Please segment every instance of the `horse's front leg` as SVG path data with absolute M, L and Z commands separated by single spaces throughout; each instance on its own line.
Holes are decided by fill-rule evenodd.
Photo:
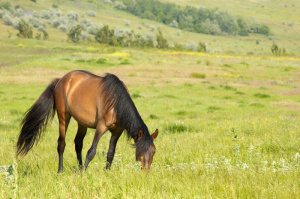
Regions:
M 86 160 L 84 165 L 84 169 L 86 169 L 87 168 L 89 163 L 94 157 L 96 153 L 96 149 L 99 141 L 103 134 L 108 130 L 106 126 L 104 125 L 99 124 L 96 129 L 96 130 L 93 141 L 91 148 L 89 149 L 86 156 Z
M 123 131 L 123 129 L 115 129 L 117 130 L 112 130 L 111 133 L 112 133 L 110 141 L 109 148 L 107 155 L 107 158 L 106 169 L 110 169 L 114 156 L 115 152 L 116 145 L 119 138 Z

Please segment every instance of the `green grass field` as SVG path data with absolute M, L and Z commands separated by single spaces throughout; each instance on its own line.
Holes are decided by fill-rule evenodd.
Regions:
M 169 50 L 117 48 L 93 43 L 84 43 L 74 44 L 66 42 L 66 34 L 53 28 L 49 29 L 50 41 L 29 40 L 15 37 L 7 38 L 7 30 L 17 33 L 10 27 L 0 22 L 0 198 L 298 198 L 300 194 L 300 122 L 300 60 L 297 49 L 298 41 L 285 35 L 274 34 L 283 44 L 290 39 L 287 45 L 295 46 L 292 51 L 296 56 L 273 57 L 269 51 L 272 41 L 265 37 L 255 35 L 243 38 L 222 36 L 216 37 L 184 32 L 180 41 L 185 42 L 193 38 L 206 38 L 230 51 L 236 48 L 232 43 L 245 41 L 250 46 L 241 48 L 233 53 L 206 54 L 193 52 L 180 52 Z M 85 172 L 81 172 L 77 165 L 74 141 L 78 123 L 72 119 L 66 137 L 66 147 L 64 155 L 64 172 L 57 175 L 58 163 L 57 145 L 58 133 L 57 116 L 48 127 L 41 140 L 24 158 L 16 159 L 15 154 L 21 119 L 26 110 L 34 103 L 53 78 L 62 76 L 68 72 L 77 69 L 87 70 L 101 76 L 108 72 L 116 74 L 128 87 L 134 102 L 150 131 L 159 130 L 159 135 L 155 141 L 157 151 L 149 173 L 140 171 L 140 164 L 135 161 L 135 150 L 125 136 L 120 137 L 111 170 L 104 170 L 110 135 L 108 131 L 100 140 L 96 155 Z M 89 129 L 83 145 L 83 160 L 91 145 L 95 130 Z M 262 37 L 260 44 L 266 43 L 263 52 L 251 55 L 246 54 L 254 49 L 257 37 Z M 115 14 L 131 19 L 131 26 L 139 23 L 136 18 L 126 13 L 119 12 Z M 44 6 L 26 1 L 23 6 L 39 10 Z M 108 16 L 116 10 L 107 7 L 106 12 L 99 12 L 99 20 L 104 15 Z M 68 5 L 75 2 L 62 1 L 61 9 L 66 11 Z M 294 34 L 299 25 L 295 24 L 292 30 Z M 21 4 L 25 1 L 17 0 L 15 4 Z

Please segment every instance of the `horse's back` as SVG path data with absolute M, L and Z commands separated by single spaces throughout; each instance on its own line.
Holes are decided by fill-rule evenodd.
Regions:
M 92 128 L 96 128 L 99 115 L 99 110 L 103 104 L 103 100 L 101 96 L 101 83 L 102 77 L 97 76 L 85 71 L 73 71 L 63 76 L 56 86 L 55 91 L 55 101 L 57 108 L 58 114 L 60 114 L 59 111 L 63 114 L 68 113 L 76 120 L 81 124 L 87 127 Z

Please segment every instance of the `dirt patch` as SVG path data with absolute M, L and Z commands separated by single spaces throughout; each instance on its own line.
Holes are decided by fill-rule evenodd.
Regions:
M 295 90 L 290 90 L 286 91 L 288 90 L 281 91 L 282 96 L 283 95 L 290 96 L 296 96 L 296 95 L 300 96 L 300 89 L 293 89 Z

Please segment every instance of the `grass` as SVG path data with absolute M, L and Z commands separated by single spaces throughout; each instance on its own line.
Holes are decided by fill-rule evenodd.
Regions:
M 299 80 L 300 66 L 298 57 L 274 57 L 269 54 L 249 56 L 240 52 L 235 55 L 164 51 L 153 49 L 127 49 L 89 43 L 70 44 L 64 41 L 65 35 L 55 30 L 50 29 L 50 41 L 27 40 L 14 37 L 8 40 L 6 31 L 0 31 L 0 169 L 0 198 L 296 198 L 300 195 L 299 162 L 300 164 L 299 137 L 300 102 L 299 97 Z M 58 125 L 57 118 L 49 125 L 40 142 L 23 158 L 16 160 L 15 155 L 15 146 L 23 114 L 37 99 L 52 79 L 61 76 L 74 69 L 88 70 L 96 74 L 114 73 L 127 85 L 137 109 L 152 134 L 158 128 L 159 134 L 155 142 L 157 150 L 150 172 L 141 172 L 139 163 L 135 162 L 135 150 L 125 136 L 120 137 L 111 171 L 104 170 L 110 137 L 109 131 L 100 140 L 96 155 L 84 173 L 78 169 L 74 147 L 74 140 L 78 125 L 72 118 L 66 137 L 66 147 L 64 155 L 64 173 L 57 175 L 58 159 L 57 151 Z M 83 144 L 83 160 L 93 140 L 94 130 L 89 129 Z M 206 75 L 205 80 L 189 76 L 196 70 Z M 226 37 L 209 37 L 205 35 L 204 38 L 216 39 L 215 43 L 226 42 Z M 114 11 L 113 7 L 108 9 L 103 13 L 99 13 L 99 18 Z M 222 44 L 225 49 L 236 40 L 230 37 L 228 43 Z M 42 10 L 42 4 L 36 3 L 31 7 Z M 131 15 L 131 26 L 137 23 Z M 260 45 L 271 41 L 260 40 Z M 121 12 L 116 15 L 130 17 Z M 1 30 L 8 27 L 0 23 Z M 28 6 L 31 1 L 25 2 L 24 7 Z M 182 31 L 182 36 L 191 34 Z M 251 42 L 254 37 L 246 38 Z M 66 9 L 63 3 L 60 8 Z

